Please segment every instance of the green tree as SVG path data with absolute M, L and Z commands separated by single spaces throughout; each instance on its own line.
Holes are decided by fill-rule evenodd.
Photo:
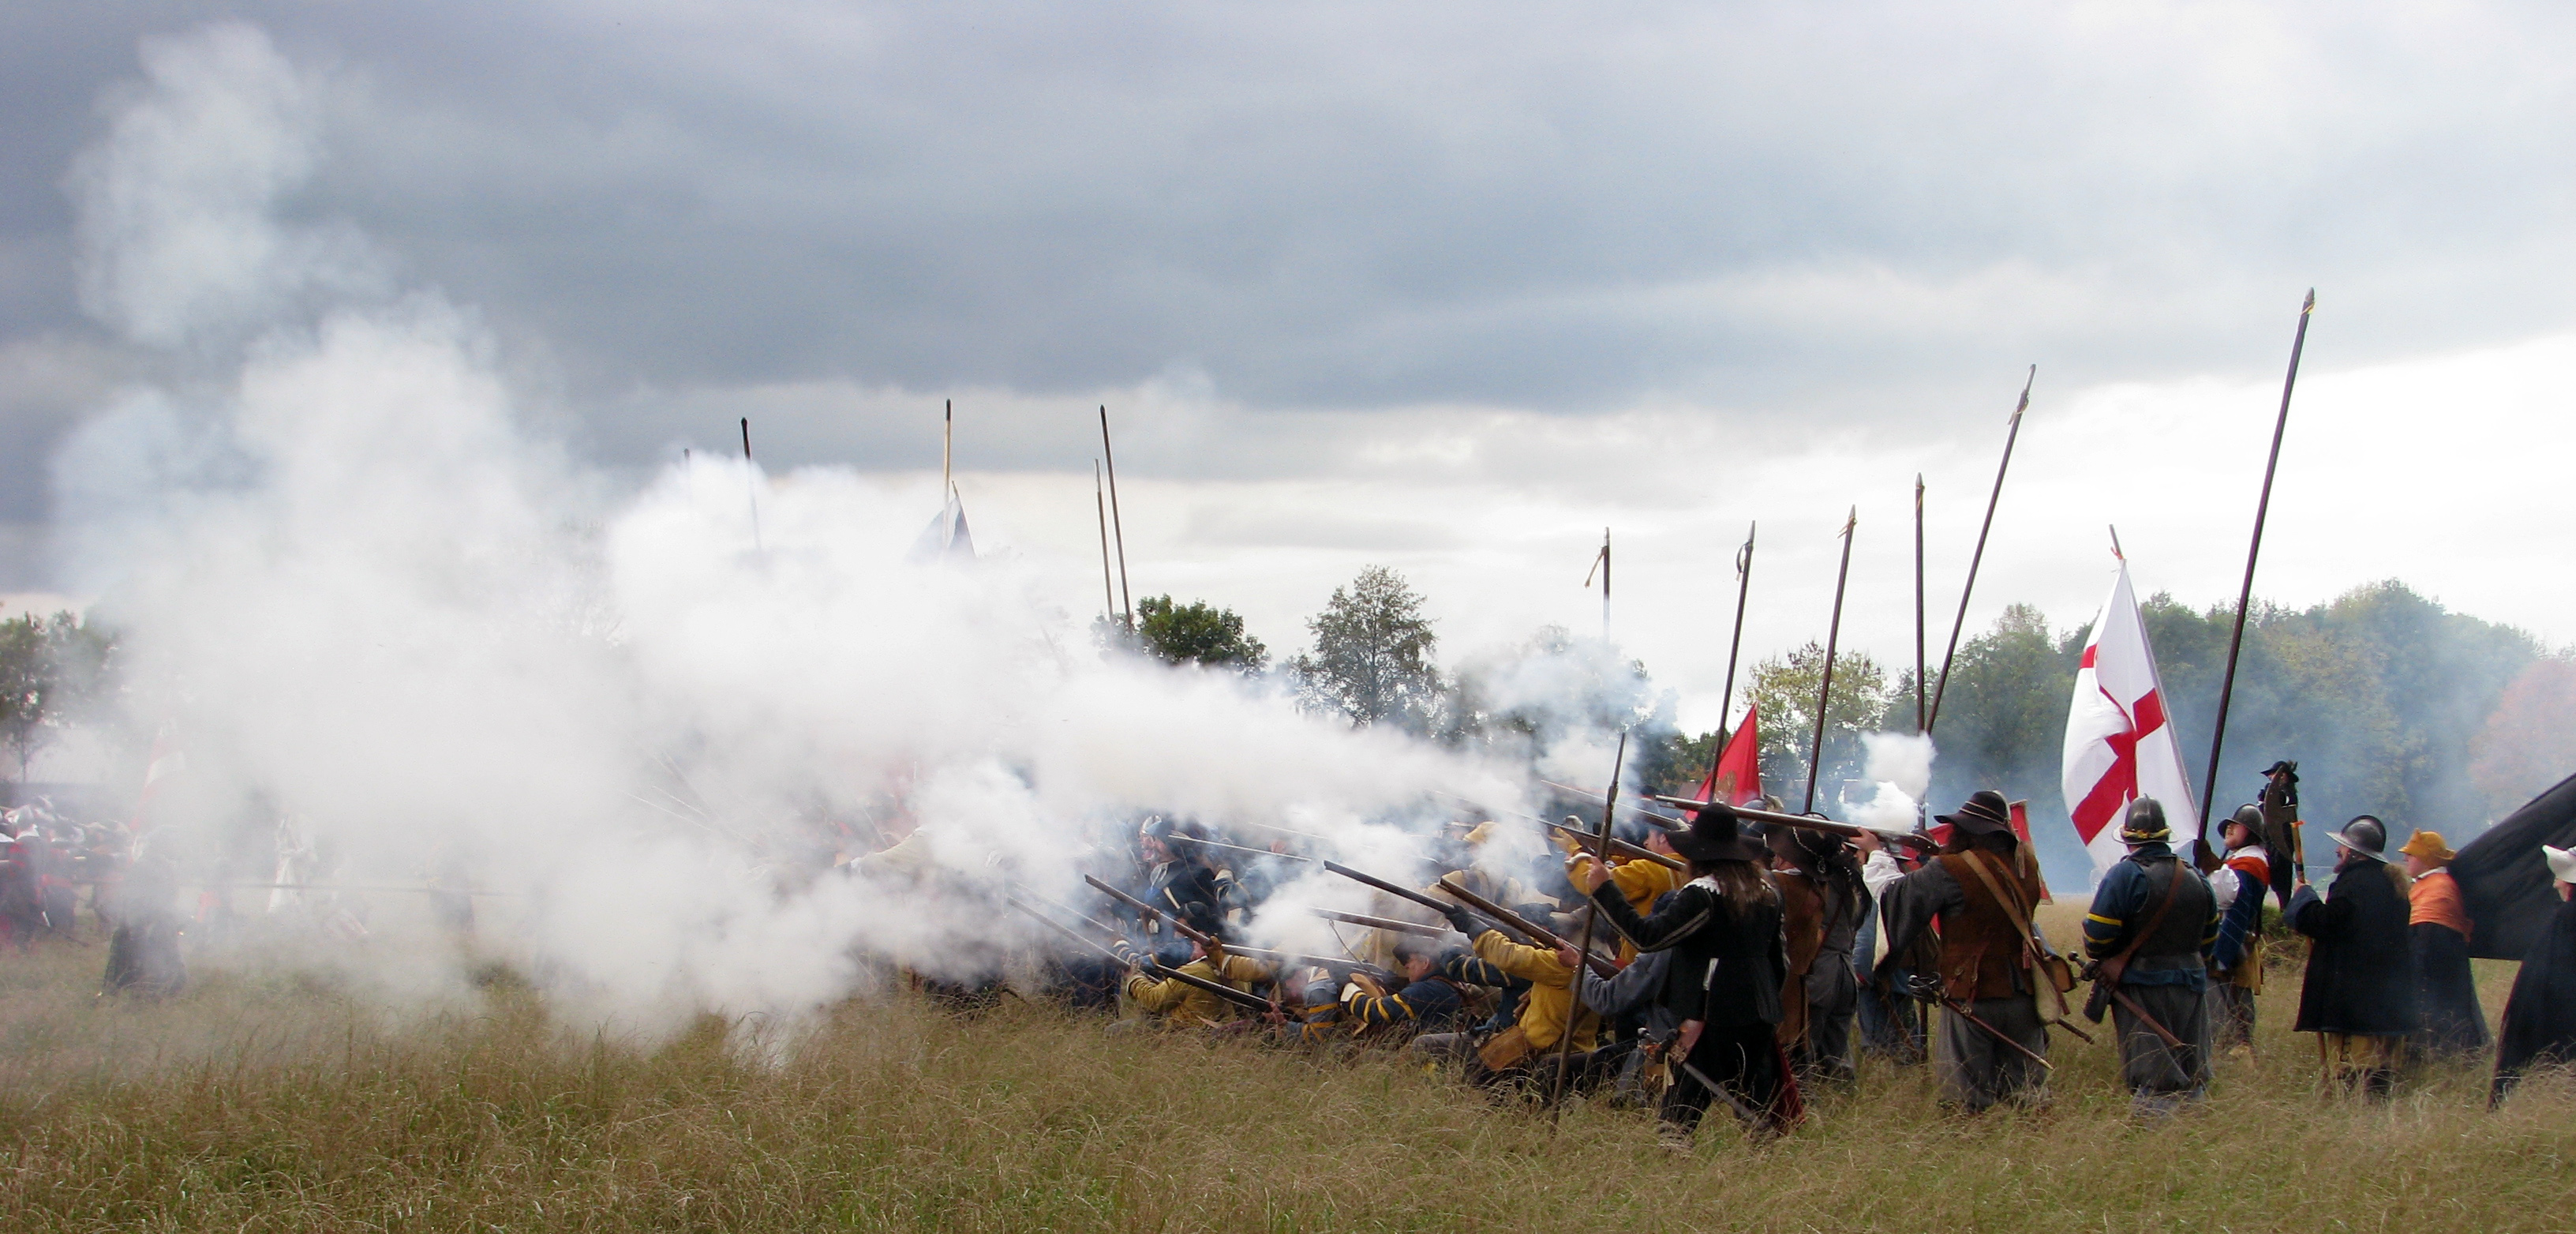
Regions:
M 0 622 L 0 744 L 17 757 L 20 783 L 25 783 L 34 754 L 50 744 L 64 726 L 89 718 L 112 686 L 115 640 L 112 634 L 66 610 L 49 619 L 30 614 Z
M 2012 799 L 2031 799 L 2036 810 L 2056 800 L 2066 720 L 2083 639 L 2080 631 L 2061 639 L 2053 636 L 2041 611 L 2026 604 L 2009 605 L 1992 628 L 1964 642 L 1954 662 L 1934 730 L 1937 754 L 1932 794 L 1936 806 L 1945 808 L 1979 788 L 1994 788 Z M 1892 696 L 1887 729 L 1912 731 L 1911 675 Z
M 1315 647 L 1287 664 L 1303 699 L 1311 709 L 1342 713 L 1356 727 L 1389 721 L 1416 732 L 1428 732 L 1436 718 L 1442 690 L 1441 674 L 1430 657 L 1437 640 L 1429 619 L 1421 615 L 1423 600 L 1394 569 L 1369 565 L 1347 587 L 1336 587 L 1324 610 L 1307 621 Z
M 1229 667 L 1246 674 L 1257 673 L 1265 667 L 1268 653 L 1262 641 L 1247 634 L 1243 619 L 1233 611 L 1197 602 L 1178 606 L 1168 594 L 1137 602 L 1137 636 L 1145 651 L 1169 663 Z
M 1784 655 L 1766 658 L 1753 668 L 1751 700 L 1758 713 L 1762 773 L 1765 786 L 1794 810 L 1801 805 L 1815 729 L 1825 652 L 1821 643 L 1811 642 Z M 1830 808 L 1845 780 L 1858 779 L 1866 763 L 1860 735 L 1876 730 L 1889 705 L 1885 671 L 1873 658 L 1859 651 L 1838 651 L 1834 659 L 1833 692 L 1827 709 L 1821 774 L 1817 779 L 1817 808 Z

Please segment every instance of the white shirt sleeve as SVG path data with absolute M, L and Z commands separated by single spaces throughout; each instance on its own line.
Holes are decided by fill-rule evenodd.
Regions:
M 1879 898 L 1887 887 L 1902 879 L 1904 874 L 1893 856 L 1883 849 L 1870 854 L 1862 869 L 1862 876 L 1864 884 L 1873 900 Z

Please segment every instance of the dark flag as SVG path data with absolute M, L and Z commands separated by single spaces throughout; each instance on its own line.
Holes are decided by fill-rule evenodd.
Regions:
M 2541 848 L 2543 844 L 2576 849 L 2576 775 L 2544 792 L 2462 848 L 2447 868 L 2458 884 L 2473 929 L 2469 950 L 2472 957 L 2521 960 L 2544 934 L 2560 906 Z

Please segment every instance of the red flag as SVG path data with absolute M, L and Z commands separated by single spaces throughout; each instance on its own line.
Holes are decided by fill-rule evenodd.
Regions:
M 1758 727 L 1755 711 L 1749 707 L 1744 718 L 1732 734 L 1701 785 L 1698 798 L 1705 801 L 1723 801 L 1730 805 L 1743 805 L 1757 801 L 1763 796 L 1758 759 Z

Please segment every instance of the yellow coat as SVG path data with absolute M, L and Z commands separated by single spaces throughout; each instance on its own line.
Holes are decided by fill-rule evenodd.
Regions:
M 1238 1018 L 1242 1009 L 1216 995 L 1173 978 L 1156 980 L 1139 973 L 1129 976 L 1124 986 L 1127 997 L 1142 1009 L 1178 1025 L 1213 1026 Z M 1222 970 L 1207 958 L 1195 959 L 1177 971 L 1211 981 L 1219 981 L 1247 992 L 1253 982 L 1271 979 L 1270 967 L 1242 956 L 1225 955 Z
M 1564 1039 L 1567 1014 L 1573 1002 L 1571 987 L 1573 972 L 1560 963 L 1552 951 L 1513 943 L 1498 931 L 1488 930 L 1474 940 L 1475 954 L 1510 975 L 1532 983 L 1517 1021 L 1533 1051 L 1553 1050 Z M 1591 1050 L 1597 1042 L 1598 1016 L 1587 1009 L 1576 1017 L 1572 1045 L 1575 1050 Z

